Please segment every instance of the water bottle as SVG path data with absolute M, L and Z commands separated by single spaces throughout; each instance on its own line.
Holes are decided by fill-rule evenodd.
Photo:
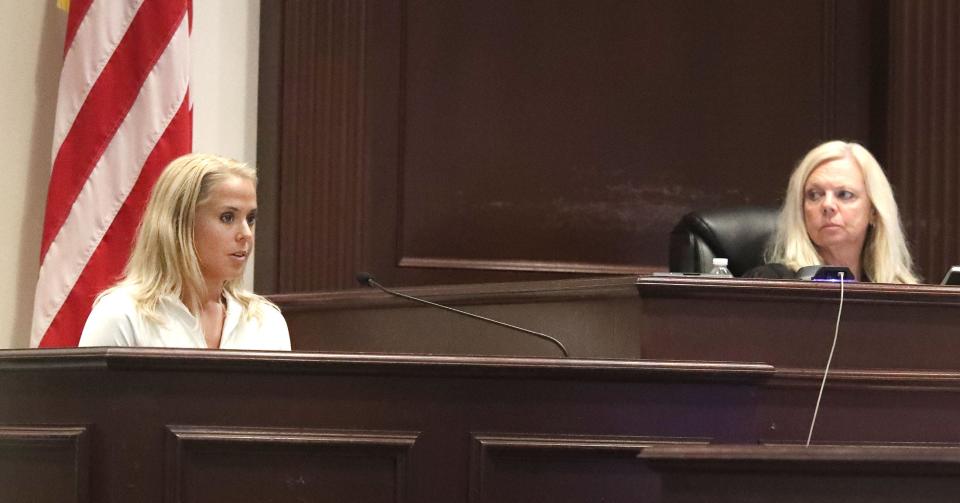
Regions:
M 732 273 L 728 268 L 728 258 L 713 258 L 712 263 L 712 268 L 710 271 L 710 276 L 727 277 L 733 277 Z

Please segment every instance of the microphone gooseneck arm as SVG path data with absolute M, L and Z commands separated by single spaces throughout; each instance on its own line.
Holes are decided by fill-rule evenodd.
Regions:
M 387 288 L 380 284 L 368 273 L 358 273 L 356 277 L 359 283 L 365 286 L 371 286 L 391 295 L 453 312 L 500 326 L 520 331 L 549 341 L 556 345 L 561 351 L 565 357 L 569 357 L 567 350 L 561 342 L 555 338 L 545 334 L 513 325 L 472 313 L 419 298 L 415 297 Z

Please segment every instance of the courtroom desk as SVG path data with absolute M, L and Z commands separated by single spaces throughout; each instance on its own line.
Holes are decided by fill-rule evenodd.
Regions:
M 833 334 L 840 292 L 837 284 L 761 280 L 642 276 L 551 281 L 403 288 L 405 292 L 475 311 L 553 335 L 565 343 L 573 357 L 601 358 L 764 362 L 776 366 L 775 376 L 761 384 L 758 439 L 767 442 L 795 442 L 805 439 Z M 815 442 L 918 443 L 960 444 L 960 309 L 960 290 L 953 287 L 864 284 L 848 284 L 836 353 Z M 345 292 L 274 296 L 290 324 L 294 347 L 302 350 L 536 356 L 556 356 L 557 349 L 544 340 L 365 289 Z
M 816 443 L 849 443 L 903 446 L 939 445 L 944 446 L 960 446 L 960 372 L 930 371 L 872 370 L 868 371 L 836 369 L 830 371 L 819 412 L 814 437 Z M 794 370 L 777 368 L 774 377 L 766 381 L 760 390 L 758 416 L 761 429 L 758 435 L 760 441 L 767 443 L 798 443 L 806 439 L 823 374 L 822 370 Z
M 402 292 L 455 306 L 554 336 L 566 345 L 572 357 L 589 358 L 762 361 L 783 370 L 823 368 L 833 335 L 839 297 L 839 285 L 810 282 L 646 276 L 403 288 Z M 295 350 L 321 351 L 559 357 L 559 350 L 548 342 L 535 337 L 387 295 L 376 289 L 277 295 L 269 297 L 280 306 L 288 322 Z M 848 284 L 834 367 L 839 369 L 960 370 L 960 289 L 953 287 L 867 284 Z
M 763 361 L 784 369 L 822 368 L 826 362 L 834 332 L 840 297 L 840 284 L 785 280 L 725 279 L 643 276 L 637 280 L 640 299 L 640 330 L 643 358 L 700 359 L 735 361 Z M 851 283 L 845 285 L 845 298 L 836 353 L 833 362 L 834 367 L 852 369 L 960 370 L 960 290 L 956 287 Z
M 562 356 L 558 348 L 549 342 L 536 337 L 389 295 L 378 290 L 368 288 L 357 290 L 273 295 L 268 297 L 281 308 L 287 321 L 294 350 L 317 351 L 551 357 Z M 640 311 L 635 276 L 546 281 L 434 286 L 398 288 L 404 293 L 459 308 L 553 336 L 561 340 L 573 357 L 636 359 L 641 357 L 641 341 L 638 336 Z
M 960 493 L 960 448 L 924 447 L 804 446 L 653 446 L 643 451 L 639 457 L 649 462 L 651 467 L 662 474 L 662 502 L 667 503 L 686 503 L 708 501 L 715 503 L 783 502 L 824 503 L 911 503 L 955 501 Z
M 854 442 L 905 445 L 933 443 L 960 445 L 960 291 L 954 287 L 854 283 L 845 285 L 843 310 L 835 353 L 814 438 L 817 442 Z M 776 366 L 775 376 L 762 386 L 759 415 L 763 428 L 759 438 L 765 442 L 798 442 L 805 439 L 834 334 L 840 294 L 839 283 L 647 276 L 638 278 L 641 312 L 640 343 L 644 358 L 693 360 L 762 361 Z
M 757 384 L 773 373 L 768 365 L 570 359 L 496 358 L 105 348 L 0 351 L 0 501 L 117 503 L 227 501 L 233 502 L 356 501 L 454 502 L 569 501 L 658 501 L 659 478 L 636 456 L 644 447 L 657 444 L 746 443 L 756 441 Z

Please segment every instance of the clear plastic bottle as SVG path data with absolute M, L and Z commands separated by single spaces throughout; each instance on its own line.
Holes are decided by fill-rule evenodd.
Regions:
M 712 263 L 712 268 L 710 271 L 710 275 L 714 276 L 723 277 L 733 277 L 732 273 L 728 268 L 728 258 L 713 258 Z

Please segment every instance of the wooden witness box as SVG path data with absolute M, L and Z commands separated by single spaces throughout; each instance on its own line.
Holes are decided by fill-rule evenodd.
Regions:
M 566 360 L 547 341 L 368 290 L 272 297 L 288 317 L 295 353 L 130 349 L 7 350 L 0 357 L 0 501 L 466 501 L 770 501 L 866 501 L 836 496 L 875 484 L 913 487 L 913 491 L 888 492 L 904 501 L 932 501 L 956 491 L 960 421 L 960 354 L 955 346 L 959 293 L 948 287 L 847 284 L 836 354 L 810 449 L 797 446 L 805 438 L 836 320 L 840 286 L 784 281 L 632 277 L 525 283 L 408 288 L 403 291 L 546 333 L 562 340 L 572 355 Z M 722 493 L 716 488 L 732 480 L 746 492 Z M 783 480 L 800 499 L 774 492 Z
M 0 500 L 39 502 L 373 502 L 416 501 L 422 502 L 581 501 L 640 501 L 656 494 L 658 479 L 637 456 L 645 446 L 659 444 L 745 443 L 754 438 L 757 384 L 773 370 L 767 365 L 568 359 L 416 356 L 92 348 L 68 350 L 9 350 L 0 356 Z

